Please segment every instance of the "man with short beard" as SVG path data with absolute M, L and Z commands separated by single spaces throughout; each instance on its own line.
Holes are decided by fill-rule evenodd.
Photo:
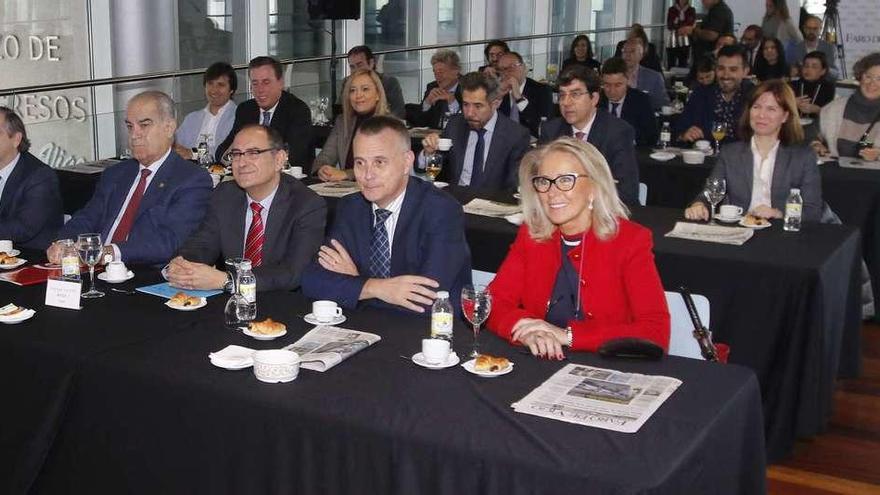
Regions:
M 819 51 L 825 54 L 828 65 L 828 73 L 831 78 L 836 79 L 839 77 L 839 72 L 836 62 L 836 50 L 834 46 L 820 38 L 822 26 L 822 20 L 815 16 L 811 15 L 804 21 L 803 35 L 805 40 L 791 45 L 786 50 L 786 58 L 792 64 L 802 65 L 805 55 L 814 51 Z

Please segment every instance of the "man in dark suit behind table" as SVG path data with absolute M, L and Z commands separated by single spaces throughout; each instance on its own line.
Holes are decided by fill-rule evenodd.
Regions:
M 369 118 L 360 127 L 353 141 L 355 177 L 362 191 L 339 200 L 333 225 L 325 245 L 321 247 L 317 259 L 306 269 L 302 284 L 304 294 L 310 298 L 334 300 L 343 307 L 354 308 L 362 301 L 369 305 L 425 313 L 436 298 L 436 291 L 449 291 L 454 308 L 458 308 L 461 286 L 471 282 L 470 252 L 464 235 L 464 215 L 461 206 L 454 198 L 425 181 L 410 176 L 414 157 L 410 147 L 410 136 L 403 123 L 393 117 L 383 116 Z
M 55 232 L 61 227 L 63 220 L 63 210 L 58 179 L 55 171 L 28 152 L 30 145 L 23 122 L 20 117 L 7 107 L 0 106 L 0 239 L 12 240 L 15 246 L 31 249 L 44 250 L 54 238 Z
M 640 146 L 652 146 L 656 144 L 659 136 L 657 121 L 652 108 L 650 97 L 640 90 L 627 86 L 627 68 L 625 62 L 619 58 L 611 58 L 604 62 L 602 68 L 602 95 L 599 102 L 599 108 L 607 111 L 616 117 L 623 119 L 631 125 L 635 131 L 636 143 Z
M 274 129 L 250 123 L 236 135 L 229 152 L 234 180 L 223 183 L 214 191 L 208 212 L 201 226 L 182 246 L 177 257 L 169 265 L 166 276 L 174 286 L 197 289 L 231 289 L 231 281 L 227 273 L 214 267 L 219 260 L 234 257 L 243 257 L 251 260 L 258 290 L 290 290 L 298 288 L 303 269 L 314 257 L 323 239 L 327 208 L 324 200 L 301 182 L 281 172 L 286 158 L 282 139 Z
M 431 65 L 435 80 L 427 85 L 419 111 L 407 116 L 407 120 L 410 120 L 417 125 L 424 126 L 435 129 L 443 128 L 443 122 L 447 115 L 451 116 L 460 112 L 461 108 L 462 91 L 459 82 L 461 72 L 459 55 L 454 51 L 449 49 L 441 49 L 431 56 Z
M 463 113 L 453 117 L 442 134 L 431 133 L 422 141 L 424 152 L 418 159 L 424 160 L 424 154 L 431 154 L 437 149 L 439 137 L 452 139 L 452 148 L 449 152 L 448 165 L 440 172 L 438 179 L 477 190 L 495 191 L 516 189 L 519 162 L 529 148 L 529 130 L 497 112 L 500 101 L 501 91 L 499 83 L 496 79 L 479 72 L 466 74 L 461 80 L 463 95 Z
M 597 111 L 600 94 L 600 80 L 593 70 L 578 66 L 567 70 L 559 77 L 559 106 L 562 117 L 551 120 L 544 126 L 538 143 L 542 144 L 563 136 L 573 137 L 594 145 L 605 158 L 617 185 L 618 193 L 622 201 L 628 205 L 633 206 L 638 204 L 638 195 L 639 173 L 635 154 L 633 129 L 627 122 L 616 118 L 604 111 Z
M 84 207 L 75 213 L 59 232 L 55 239 L 74 238 L 83 233 L 101 233 L 105 245 L 102 261 L 109 255 L 127 263 L 166 264 L 176 252 L 179 246 L 199 224 L 205 213 L 212 189 L 212 181 L 206 170 L 187 161 L 172 151 L 176 126 L 173 101 L 164 93 L 157 91 L 146 91 L 135 96 L 129 101 L 126 113 L 126 121 L 133 158 L 116 164 L 103 172 L 92 197 Z M 47 250 L 48 261 L 58 263 L 60 254 L 60 245 L 54 242 Z
M 537 138 L 542 118 L 549 120 L 553 114 L 554 108 L 551 88 L 530 78 L 526 77 L 528 70 L 520 54 L 516 52 L 510 52 L 502 55 L 497 63 L 497 69 L 501 75 L 501 90 L 503 94 L 498 111 L 515 122 L 529 129 L 531 135 Z
M 226 139 L 218 146 L 215 158 L 219 162 L 228 149 L 239 130 L 247 124 L 255 123 L 265 125 L 277 130 L 288 147 L 290 165 L 303 166 L 307 172 L 314 158 L 312 151 L 312 139 L 311 112 L 304 102 L 284 89 L 283 69 L 280 63 L 272 57 L 258 56 L 250 61 L 248 70 L 251 88 L 254 98 L 237 106 L 233 127 Z

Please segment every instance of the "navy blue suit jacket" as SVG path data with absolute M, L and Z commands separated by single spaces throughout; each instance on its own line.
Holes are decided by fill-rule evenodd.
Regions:
M 633 206 L 638 205 L 639 168 L 637 164 L 634 143 L 634 130 L 628 123 L 613 116 L 608 112 L 597 109 L 595 118 L 586 141 L 595 146 L 607 161 L 613 177 L 617 183 L 617 188 L 620 199 L 628 205 Z M 538 144 L 544 144 L 562 136 L 572 137 L 572 126 L 561 117 L 552 120 L 542 127 L 542 133 Z
M 143 197 L 127 240 L 117 244 L 123 260 L 128 263 L 153 264 L 164 264 L 174 256 L 180 246 L 199 224 L 206 213 L 212 190 L 212 181 L 206 170 L 187 161 L 172 151 L 151 181 Z M 105 243 L 109 231 L 119 213 L 131 187 L 139 173 L 139 163 L 132 159 L 124 161 L 105 170 L 97 183 L 94 195 L 82 209 L 76 212 L 58 234 L 57 238 L 75 238 L 79 233 L 100 232 Z
M 679 136 L 692 126 L 698 126 L 703 132 L 703 139 L 712 140 L 712 129 L 715 118 L 714 110 L 715 104 L 715 93 L 718 89 L 717 83 L 707 86 L 700 85 L 692 92 L 682 112 L 674 122 L 674 134 L 673 139 L 678 140 Z M 735 121 L 738 123 L 747 99 L 754 86 L 750 81 L 744 80 L 741 84 L 741 96 L 742 106 L 736 110 Z M 737 141 L 735 128 L 725 136 L 724 142 Z
M 55 171 L 28 152 L 20 153 L 19 159 L 3 190 L 0 200 L 0 239 L 8 239 L 13 241 L 14 245 L 30 249 L 45 250 L 54 239 L 55 232 L 63 225 L 63 208 L 57 175 Z
M 652 109 L 650 96 L 642 91 L 629 87 L 627 90 L 620 113 L 620 118 L 624 120 L 632 126 L 635 132 L 636 142 L 638 146 L 653 146 L 657 143 L 659 136 L 659 132 L 657 120 Z M 610 112 L 610 105 L 608 100 L 603 93 L 600 99 L 599 108 Z
M 421 179 L 410 177 L 395 230 L 391 253 L 391 277 L 406 275 L 418 275 L 430 278 L 440 283 L 438 290 L 449 290 L 453 307 L 459 312 L 459 299 L 462 286 L 471 282 L 471 259 L 464 228 L 464 214 L 461 206 L 454 198 Z M 302 279 L 302 290 L 310 298 L 335 300 L 341 307 L 352 308 L 357 306 L 361 291 L 368 278 L 372 226 L 374 221 L 371 204 L 360 192 L 342 198 L 338 204 L 332 228 L 325 244 L 329 245 L 329 239 L 335 239 L 345 247 L 358 269 L 359 276 L 342 275 L 326 270 L 315 260 L 307 268 Z M 368 305 L 401 310 L 405 309 L 376 300 L 365 301 Z

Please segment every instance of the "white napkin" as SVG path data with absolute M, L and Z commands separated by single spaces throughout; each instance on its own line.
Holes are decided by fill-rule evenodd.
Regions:
M 224 367 L 228 367 L 249 366 L 253 365 L 253 354 L 256 350 L 236 345 L 229 345 L 223 349 L 209 354 L 209 358 L 213 365 Z
M 509 223 L 519 226 L 520 225 L 524 222 L 524 215 L 521 213 L 516 213 L 512 215 L 508 215 L 504 217 Z
M 330 197 L 342 197 L 359 191 L 360 190 L 356 182 L 352 181 L 340 181 L 338 182 L 325 182 L 313 184 L 308 186 L 319 195 Z
M 698 241 L 737 245 L 742 245 L 754 235 L 754 231 L 748 228 L 701 224 L 686 222 L 677 222 L 673 230 L 664 235 L 667 237 L 672 237 Z
M 467 203 L 463 208 L 466 213 L 477 215 L 493 217 L 505 217 L 522 212 L 521 206 L 502 203 L 476 198 Z

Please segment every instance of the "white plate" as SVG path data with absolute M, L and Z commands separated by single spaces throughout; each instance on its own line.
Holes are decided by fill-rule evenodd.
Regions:
M 0 264 L 0 269 L 7 269 L 5 270 L 16 268 L 23 265 L 23 264 L 27 262 L 27 260 L 20 258 L 15 263 L 7 264 Z
M 345 315 L 341 315 L 337 317 L 330 321 L 322 322 L 317 320 L 311 312 L 304 317 L 304 321 L 310 324 L 315 325 L 338 325 L 346 321 Z
M 433 181 L 434 186 L 441 189 L 449 186 L 449 183 L 441 181 Z
M 276 334 L 268 335 L 251 332 L 248 327 L 239 327 L 245 335 L 249 336 L 257 340 L 265 341 L 272 340 L 288 334 L 286 329 Z
M 510 366 L 502 370 L 497 371 L 493 372 L 487 372 L 477 371 L 474 369 L 475 363 L 475 359 L 471 359 L 461 365 L 465 370 L 473 374 L 483 377 L 495 377 L 507 374 L 512 372 L 514 363 L 510 361 Z
M 7 253 L 6 254 L 10 256 L 17 256 L 22 253 L 17 249 L 13 249 Z
M 200 298 L 200 303 L 193 306 L 179 306 L 171 304 L 170 299 L 166 301 L 165 305 L 173 309 L 181 311 L 193 311 L 201 308 L 207 305 L 207 301 L 205 297 Z
M 675 158 L 675 154 L 668 152 L 661 151 L 659 152 L 655 152 L 648 155 L 653 159 L 659 161 L 667 161 L 671 160 Z
M 34 316 L 36 312 L 32 309 L 24 309 L 23 311 L 12 316 L 8 317 L 4 316 L 0 316 L 0 323 L 5 324 L 16 324 L 27 320 Z
M 800 124 L 803 126 L 811 125 L 812 124 L 814 120 L 811 118 L 800 118 Z
M 97 277 L 98 279 L 111 284 L 121 283 L 131 279 L 134 277 L 134 273 L 129 269 L 126 276 L 120 279 L 110 279 L 107 272 L 98 273 Z
M 726 217 L 722 216 L 719 212 L 713 217 L 717 220 L 724 223 L 738 223 L 744 218 L 743 215 L 739 215 L 735 217 Z
M 248 368 L 253 366 L 253 360 L 247 361 L 243 360 L 234 364 L 227 363 L 222 360 L 214 360 L 213 358 L 209 358 L 210 362 L 215 366 L 225 369 L 230 370 L 238 370 Z
M 753 229 L 756 230 L 760 230 L 771 227 L 773 224 L 768 222 L 768 224 L 759 226 L 755 225 L 749 225 L 744 223 L 745 218 L 743 217 L 738 223 L 740 226 Z
M 418 365 L 430 369 L 443 369 L 454 366 L 460 363 L 460 358 L 455 352 L 451 352 L 447 358 L 446 362 L 441 364 L 432 364 L 425 361 L 423 353 L 419 352 L 412 356 L 412 361 Z

